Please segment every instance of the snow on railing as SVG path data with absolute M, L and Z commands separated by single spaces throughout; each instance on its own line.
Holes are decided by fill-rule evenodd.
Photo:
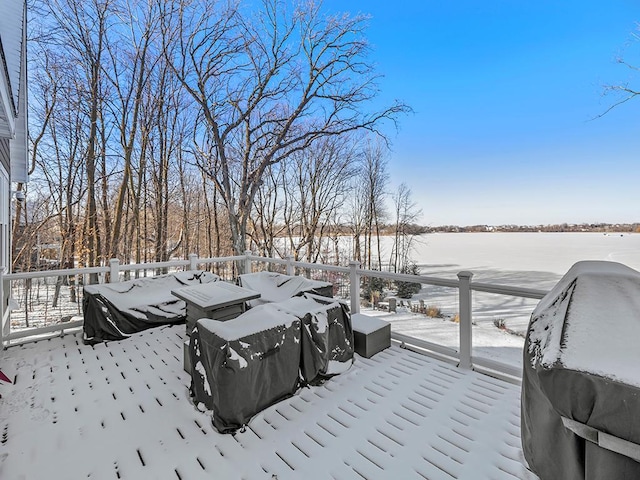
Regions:
M 5 348 L 15 342 L 41 338 L 47 334 L 63 334 L 67 331 L 80 328 L 83 323 L 81 304 L 82 285 L 104 281 L 119 282 L 123 273 L 127 279 L 133 271 L 136 276 L 151 271 L 155 274 L 184 269 L 196 270 L 203 266 L 214 271 L 220 272 L 223 280 L 231 280 L 236 277 L 239 270 L 246 272 L 268 269 L 291 275 L 300 274 L 340 285 L 335 291 L 337 297 L 349 300 L 352 313 L 360 313 L 361 301 L 361 279 L 366 278 L 378 278 L 390 281 L 409 282 L 458 290 L 459 340 L 458 349 L 395 332 L 391 337 L 409 348 L 416 348 L 449 358 L 463 368 L 487 369 L 514 377 L 520 377 L 520 369 L 497 361 L 473 356 L 473 291 L 529 299 L 541 299 L 547 292 L 542 290 L 473 282 L 473 273 L 466 271 L 459 272 L 457 280 L 418 275 L 402 274 L 362 269 L 359 262 L 351 261 L 347 267 L 294 261 L 292 257 L 281 259 L 256 256 L 249 252 L 239 256 L 204 258 L 191 254 L 187 260 L 177 260 L 165 262 L 121 265 L 118 259 L 110 259 L 109 266 L 13 273 L 7 274 L 0 271 L 0 343 Z M 45 310 L 45 321 L 33 321 L 34 314 L 30 303 L 36 297 L 37 308 Z M 67 280 L 68 298 L 60 299 L 61 283 Z M 36 279 L 44 285 L 34 295 L 32 283 Z M 15 319 L 12 326 L 12 317 L 17 317 L 21 311 L 27 322 Z M 16 293 L 20 293 L 23 306 L 17 304 Z M 50 281 L 52 277 L 56 279 L 52 293 Z M 22 282 L 22 290 L 14 284 Z M 27 321 L 32 314 L 31 324 Z M 46 318 L 54 318 L 50 323 Z

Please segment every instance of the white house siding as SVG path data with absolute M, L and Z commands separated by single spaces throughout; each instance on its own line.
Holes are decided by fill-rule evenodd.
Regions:
M 26 2 L 22 0 L 0 0 L 0 267 L 10 267 L 11 182 L 23 183 L 27 181 L 27 115 L 26 48 Z
M 5 170 L 4 165 L 0 167 L 0 268 L 5 268 L 10 271 L 11 265 L 10 239 L 11 225 L 11 192 L 8 172 Z M 9 143 L 6 141 L 0 141 L 0 145 L 3 143 Z

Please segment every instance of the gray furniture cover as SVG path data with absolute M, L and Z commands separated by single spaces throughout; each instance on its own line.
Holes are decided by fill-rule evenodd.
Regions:
M 192 369 L 191 393 L 196 404 L 202 403 L 206 409 L 213 410 L 213 423 L 220 433 L 232 433 L 247 424 L 252 417 L 265 408 L 295 393 L 301 384 L 317 384 L 350 368 L 353 362 L 353 335 L 348 308 L 341 302 L 310 294 L 280 302 L 260 305 L 227 322 L 208 319 L 198 320 L 190 338 L 189 352 Z
M 239 276 L 239 284 L 243 287 L 259 292 L 262 296 L 258 299 L 252 300 L 248 302 L 251 307 L 267 303 L 280 302 L 303 293 L 312 293 L 327 297 L 333 297 L 333 283 L 308 279 L 302 276 L 291 276 L 278 273 L 264 271 L 255 273 L 245 274 Z
M 571 268 L 550 293 L 543 298 L 532 314 L 525 344 L 522 390 L 521 430 L 524 455 L 531 469 L 543 480 L 640 479 L 640 355 L 637 344 L 640 337 L 640 273 L 621 264 L 610 262 L 579 262 Z
M 311 384 L 319 384 L 329 377 L 342 373 L 350 368 L 353 362 L 354 352 L 354 341 L 352 325 L 348 307 L 345 303 L 325 297 L 307 293 L 272 305 L 280 311 L 294 315 L 301 320 L 301 339 L 302 343 L 300 365 L 301 382 Z
M 83 339 L 85 343 L 92 344 L 108 340 L 120 340 L 126 338 L 132 334 L 155 326 L 185 322 L 186 313 L 186 303 L 171 294 L 171 290 L 180 287 L 216 281 L 220 278 L 212 273 L 200 271 L 187 271 L 151 277 L 146 277 L 127 281 L 95 285 L 85 285 L 83 294 L 84 332 Z
M 232 433 L 246 425 L 253 416 L 265 408 L 295 393 L 299 386 L 299 367 L 301 340 L 300 319 L 268 304 L 256 307 L 233 319 L 226 322 L 208 319 L 198 320 L 191 336 L 189 347 L 192 369 L 191 393 L 196 404 L 203 403 L 206 408 L 213 411 L 213 424 L 220 433 Z

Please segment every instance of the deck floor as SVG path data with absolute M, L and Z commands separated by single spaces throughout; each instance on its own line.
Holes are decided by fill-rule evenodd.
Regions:
M 16 379 L 15 385 L 0 384 L 0 478 L 15 479 L 63 478 L 68 479 L 335 479 L 536 479 L 525 467 L 520 445 L 519 387 L 394 346 L 369 359 L 358 357 L 350 371 L 334 378 L 319 387 L 306 388 L 255 416 L 245 431 L 234 436 L 218 434 L 211 424 L 211 413 L 198 411 L 188 399 L 189 376 L 182 370 L 182 345 L 185 326 L 154 328 L 123 341 L 90 346 L 83 345 L 80 333 L 10 348 L 0 353 L 0 368 Z

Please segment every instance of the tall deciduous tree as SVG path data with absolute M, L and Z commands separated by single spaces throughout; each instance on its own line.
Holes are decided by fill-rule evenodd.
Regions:
M 33 0 L 39 10 L 30 20 L 34 36 L 30 41 L 34 93 L 30 121 L 33 158 L 31 190 L 42 192 L 42 216 L 16 209 L 26 219 L 14 233 L 61 245 L 61 264 L 101 265 L 113 256 L 125 261 L 166 260 L 174 253 L 219 256 L 258 246 L 264 254 L 284 253 L 275 237 L 289 227 L 296 243 L 293 249 L 313 261 L 322 249 L 316 239 L 331 230 L 336 247 L 343 199 L 349 195 L 365 201 L 358 211 L 367 215 L 357 226 L 365 241 L 365 256 L 371 264 L 372 231 L 380 223 L 382 194 L 373 204 L 372 192 L 385 193 L 363 177 L 353 185 L 367 185 L 362 191 L 343 191 L 353 166 L 352 154 L 357 130 L 376 131 L 383 120 L 393 120 L 408 108 L 399 104 L 367 114 L 366 107 L 377 94 L 376 75 L 367 59 L 368 46 L 363 38 L 366 17 L 324 16 L 321 5 L 280 0 L 228 3 L 223 0 Z M 13 255 L 22 268 L 28 268 L 30 247 L 25 244 Z
M 376 74 L 367 59 L 368 45 L 363 36 L 367 17 L 346 15 L 324 16 L 319 3 L 307 2 L 296 5 L 281 0 L 264 0 L 259 9 L 245 12 L 237 6 L 206 0 L 180 0 L 176 6 L 166 6 L 164 29 L 167 56 L 182 84 L 200 107 L 208 134 L 201 136 L 209 141 L 217 168 L 216 175 L 209 175 L 227 207 L 234 251 L 241 254 L 246 248 L 247 227 L 254 200 L 267 169 L 323 138 L 360 130 L 377 130 L 381 121 L 394 118 L 408 107 L 399 103 L 372 113 L 365 113 L 366 104 L 377 95 Z
M 135 195 L 133 166 L 134 158 L 134 150 L 140 143 L 139 132 L 141 127 L 145 95 L 149 89 L 149 81 L 158 61 L 159 53 L 154 50 L 154 39 L 159 33 L 159 10 L 154 2 L 141 2 L 134 0 L 125 0 L 120 8 L 122 15 L 137 21 L 118 26 L 111 34 L 116 40 L 106 44 L 109 67 L 104 69 L 114 94 L 112 112 L 114 126 L 117 130 L 122 160 L 122 169 L 113 210 L 108 216 L 114 220 L 108 222 L 109 228 L 105 228 L 107 258 L 115 258 L 119 255 L 126 216 L 125 205 L 131 195 Z M 154 99 L 154 105 L 162 99 Z M 162 91 L 157 93 L 166 94 Z
M 366 267 L 382 269 L 381 249 L 380 244 L 381 225 L 386 215 L 385 200 L 389 175 L 387 167 L 388 163 L 388 151 L 385 144 L 379 141 L 369 141 L 364 151 L 361 173 L 363 188 L 363 193 L 365 197 L 364 214 L 366 254 Z M 374 246 L 373 242 L 374 234 L 376 241 L 377 265 L 372 264 L 373 250 Z
M 78 108 L 88 117 L 88 131 L 85 150 L 83 154 L 87 184 L 87 208 L 83 230 L 85 241 L 84 257 L 87 265 L 98 265 L 101 247 L 95 185 L 97 181 L 96 168 L 99 156 L 103 154 L 100 141 L 100 125 L 103 119 L 104 95 L 105 79 L 103 73 L 107 43 L 108 20 L 111 14 L 112 0 L 52 0 L 49 4 L 49 14 L 55 17 L 57 29 L 56 40 L 59 46 L 65 48 L 70 58 L 76 61 L 67 63 L 73 70 L 77 80 L 81 79 L 82 83 L 77 90 L 79 97 Z

